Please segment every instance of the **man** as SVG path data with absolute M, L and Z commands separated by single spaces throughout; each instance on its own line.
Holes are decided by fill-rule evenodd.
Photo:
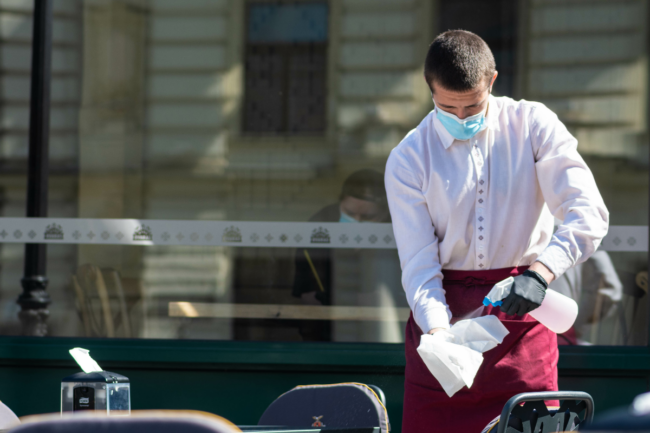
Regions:
M 344 181 L 338 201 L 323 208 L 310 218 L 309 222 L 339 222 L 343 223 L 366 222 L 390 222 L 390 215 L 388 209 L 383 175 L 375 170 L 363 169 L 353 173 Z M 300 297 L 303 303 L 309 305 L 331 305 L 332 277 L 332 249 L 307 249 L 301 248 L 296 251 L 295 264 L 295 277 L 292 295 L 296 297 Z M 329 321 L 302 321 L 300 328 L 300 332 L 304 340 L 311 341 L 331 341 L 331 325 Z
M 425 61 L 425 76 L 436 108 L 393 150 L 386 165 L 385 182 L 402 269 L 402 281 L 412 313 L 407 326 L 405 340 L 406 359 L 403 433 L 458 431 L 465 432 L 479 431 L 500 412 L 505 402 L 519 392 L 557 390 L 557 336 L 526 314 L 541 305 L 548 284 L 574 265 L 587 259 L 596 250 L 608 227 L 608 213 L 588 167 L 577 152 L 577 142 L 553 113 L 542 104 L 490 95 L 497 73 L 493 56 L 487 44 L 473 33 L 458 30 L 441 33 L 430 46 Z M 466 388 L 449 398 L 415 351 L 423 333 L 434 333 L 475 311 L 494 284 L 510 276 L 516 277 L 513 289 L 500 308 L 486 307 L 484 313 L 497 316 L 510 332 L 501 345 L 484 354 L 484 361 L 470 390 Z M 553 235 L 554 215 L 563 222 Z

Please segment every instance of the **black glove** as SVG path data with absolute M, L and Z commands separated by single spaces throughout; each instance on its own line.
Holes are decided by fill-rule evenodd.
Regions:
M 544 299 L 548 284 L 542 276 L 535 271 L 527 270 L 521 275 L 514 277 L 514 282 L 512 286 L 510 294 L 503 300 L 503 303 L 500 307 L 501 311 L 509 315 L 515 315 L 522 316 L 539 307 Z

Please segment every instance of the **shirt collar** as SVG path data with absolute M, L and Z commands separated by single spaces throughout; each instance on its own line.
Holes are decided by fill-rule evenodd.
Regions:
M 500 131 L 499 116 L 501 108 L 493 95 L 489 94 L 489 108 L 486 116 L 487 128 L 496 131 Z M 448 149 L 454 142 L 462 140 L 456 140 L 447 130 L 438 119 L 436 109 L 434 109 L 434 123 L 435 129 L 445 149 Z

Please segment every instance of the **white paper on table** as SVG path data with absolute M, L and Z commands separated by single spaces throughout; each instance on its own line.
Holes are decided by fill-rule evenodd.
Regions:
M 499 345 L 509 332 L 496 316 L 489 315 L 460 321 L 455 324 L 448 330 L 439 331 L 432 335 L 428 334 L 422 334 L 420 344 L 417 350 L 424 363 L 450 397 L 465 386 L 471 387 L 474 379 L 483 361 L 483 353 Z
M 69 352 L 81 368 L 85 373 L 98 372 L 104 371 L 102 369 L 94 359 L 89 356 L 89 350 L 81 348 L 72 348 Z

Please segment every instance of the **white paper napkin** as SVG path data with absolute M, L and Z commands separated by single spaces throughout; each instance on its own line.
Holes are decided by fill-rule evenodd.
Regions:
M 465 386 L 471 387 L 474 379 L 483 361 L 483 353 L 497 346 L 509 332 L 496 316 L 489 315 L 472 319 L 459 321 L 448 330 L 440 331 L 432 335 L 428 334 L 423 334 L 417 351 L 427 367 L 450 397 Z
M 85 373 L 98 372 L 104 371 L 102 369 L 93 358 L 91 358 L 89 354 L 89 350 L 81 348 L 72 348 L 69 352 L 81 368 Z

